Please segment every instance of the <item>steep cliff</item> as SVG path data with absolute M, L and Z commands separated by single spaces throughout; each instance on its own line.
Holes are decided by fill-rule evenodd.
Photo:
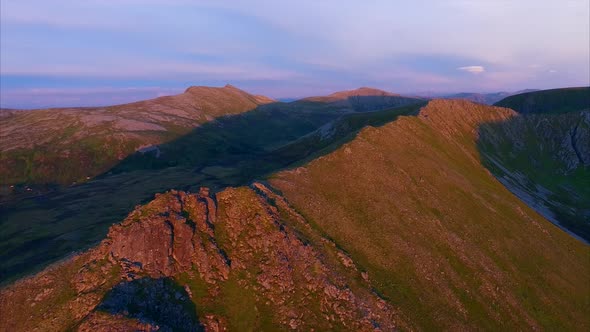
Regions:
M 497 104 L 511 107 L 520 114 L 508 121 L 485 124 L 480 127 L 478 144 L 485 164 L 501 182 L 507 186 L 510 190 L 550 220 L 570 231 L 586 241 L 590 241 L 590 88 L 570 88 L 533 92 L 507 98 Z

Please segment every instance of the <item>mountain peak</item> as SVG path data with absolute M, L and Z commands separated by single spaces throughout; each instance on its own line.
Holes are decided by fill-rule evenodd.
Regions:
M 374 88 L 368 87 L 361 87 L 356 89 L 350 90 L 339 91 L 329 95 L 330 96 L 339 97 L 362 96 L 397 96 L 399 95 L 382 90 Z
M 339 91 L 333 93 L 326 96 L 317 96 L 305 98 L 302 100 L 313 101 L 319 101 L 328 102 L 341 100 L 346 99 L 350 97 L 363 96 L 400 96 L 383 90 L 367 87 L 361 87 L 356 89 Z
M 214 96 L 217 98 L 227 98 L 228 95 L 245 97 L 252 100 L 257 104 L 265 104 L 270 103 L 276 101 L 273 99 L 265 96 L 259 95 L 254 95 L 247 92 L 237 87 L 230 84 L 226 84 L 225 86 L 221 87 L 197 86 L 191 86 L 185 90 L 184 94 L 189 94 L 193 97 L 201 97 Z
M 217 90 L 229 90 L 240 91 L 245 93 L 246 92 L 230 84 L 226 84 L 225 86 L 221 87 L 200 86 L 196 86 L 196 85 L 188 87 L 185 91 L 185 93 L 193 93 L 208 90 L 206 91 Z

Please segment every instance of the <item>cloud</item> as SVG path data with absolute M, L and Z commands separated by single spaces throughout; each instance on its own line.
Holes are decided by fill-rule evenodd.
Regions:
M 480 74 L 484 72 L 485 72 L 485 68 L 482 66 L 466 66 L 457 68 L 459 70 L 468 72 L 474 74 Z
M 252 0 L 239 2 L 230 0 L 34 0 L 0 1 L 0 33 L 2 41 L 0 52 L 0 76 L 3 90 L 18 87 L 47 87 L 84 85 L 90 87 L 113 84 L 117 86 L 151 84 L 162 86 L 189 84 L 220 84 L 228 81 L 241 87 L 252 87 L 259 93 L 280 96 L 318 94 L 362 85 L 382 87 L 397 92 L 442 89 L 451 92 L 476 89 L 491 91 L 551 86 L 555 84 L 578 85 L 588 81 L 589 1 L 575 0 L 539 4 L 534 0 L 511 1 L 507 0 L 419 0 L 415 2 L 372 0 L 369 5 L 347 0 L 308 0 L 288 1 Z M 454 38 L 437 38 L 443 34 Z

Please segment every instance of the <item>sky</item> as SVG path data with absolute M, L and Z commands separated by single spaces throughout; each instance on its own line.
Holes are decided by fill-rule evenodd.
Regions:
M 342 0 L 252 1 L 216 0 L 2 0 L 0 4 L 0 106 L 7 108 L 41 108 L 45 107 L 109 105 L 179 93 L 192 85 L 222 86 L 228 83 L 250 92 L 277 98 L 294 98 L 368 86 L 404 94 L 438 94 L 460 92 L 494 92 L 590 85 L 590 2 L 586 0 L 415 0 L 411 1 L 381 0 L 350 1 Z

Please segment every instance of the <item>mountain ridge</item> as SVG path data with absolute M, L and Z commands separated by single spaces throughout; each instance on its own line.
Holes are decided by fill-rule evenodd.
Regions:
M 106 171 L 120 160 L 143 147 L 160 144 L 185 134 L 191 130 L 218 117 L 243 113 L 272 102 L 270 98 L 255 96 L 231 86 L 221 88 L 207 87 L 190 87 L 184 93 L 172 96 L 166 96 L 144 101 L 106 107 L 60 108 L 20 111 L 12 111 L 5 116 L 0 124 L 0 174 L 3 184 L 32 183 L 53 183 L 70 184 L 74 182 L 82 182 Z
M 400 97 L 403 95 L 393 93 L 383 90 L 375 88 L 367 87 L 361 87 L 356 89 L 337 91 L 325 96 L 316 96 L 308 97 L 298 100 L 301 101 L 324 102 L 334 102 L 349 98 L 349 97 L 364 96 L 383 96 L 396 97 Z
M 584 329 L 590 325 L 587 315 L 590 289 L 586 279 L 590 269 L 586 263 L 590 248 L 570 237 L 529 208 L 506 189 L 483 167 L 476 143 L 481 124 L 507 121 L 519 115 L 510 109 L 480 105 L 460 100 L 435 100 L 422 107 L 417 116 L 402 116 L 380 127 L 364 127 L 353 140 L 305 165 L 273 174 L 266 183 L 256 182 L 247 187 L 227 188 L 213 195 L 205 187 L 196 194 L 174 191 L 159 195 L 146 205 L 136 207 L 121 224 L 114 225 L 100 245 L 51 268 L 1 289 L 0 315 L 10 316 L 16 330 L 43 326 L 58 329 L 66 327 L 100 331 L 108 320 L 108 328 L 144 324 L 181 328 L 200 326 L 208 330 L 272 330 L 278 327 L 297 329 L 424 329 L 465 330 L 478 328 L 497 329 Z M 140 287 L 155 295 L 134 303 L 125 299 Z
M 380 293 L 389 299 L 404 294 L 397 302 L 401 311 L 421 318 L 421 329 L 463 330 L 483 326 L 487 329 L 538 328 L 579 329 L 581 324 L 587 327 L 590 323 L 585 315 L 588 297 L 582 293 L 589 289 L 584 279 L 590 273 L 587 261 L 590 249 L 543 218 L 506 189 L 482 164 L 477 146 L 478 126 L 484 123 L 510 120 L 518 115 L 513 110 L 474 104 L 466 101 L 434 100 L 421 110 L 417 118 L 404 116 L 379 128 L 364 128 L 355 139 L 329 154 L 293 170 L 280 172 L 269 179 L 270 185 L 281 193 L 311 224 L 320 229 L 371 275 Z M 551 279 L 552 275 L 569 280 L 566 285 Z M 540 303 L 561 303 L 549 307 Z

